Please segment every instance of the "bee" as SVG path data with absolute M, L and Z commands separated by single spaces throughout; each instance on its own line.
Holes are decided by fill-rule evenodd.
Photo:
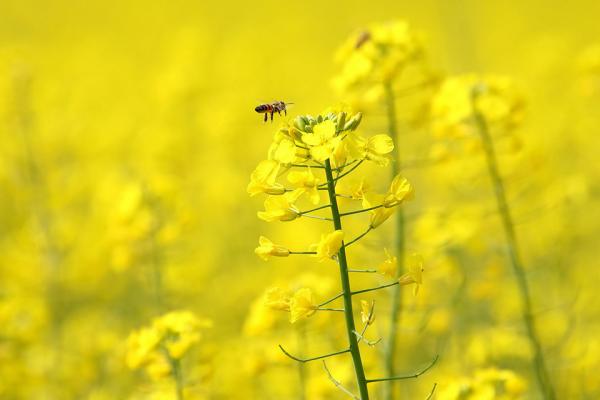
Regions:
M 264 120 L 266 122 L 270 113 L 271 121 L 273 121 L 273 116 L 276 111 L 280 116 L 282 111 L 287 115 L 287 106 L 294 103 L 286 103 L 283 101 L 276 101 L 274 102 L 260 105 L 254 108 L 257 113 L 265 113 Z
M 371 39 L 371 35 L 369 31 L 362 31 L 359 35 L 356 41 L 355 45 L 355 49 L 358 49 L 362 47 L 365 43 Z

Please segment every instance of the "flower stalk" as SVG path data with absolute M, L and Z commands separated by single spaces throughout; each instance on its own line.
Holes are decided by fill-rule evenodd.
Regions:
M 368 400 L 369 396 L 365 374 L 357 339 L 354 333 L 356 329 L 354 320 L 352 302 L 352 294 L 346 257 L 345 246 L 342 244 L 338 254 L 338 261 L 343 294 L 344 309 L 346 328 L 349 344 L 349 349 L 353 362 L 356 378 L 361 400 Z M 341 218 L 338 206 L 334 179 L 331 164 L 329 158 L 325 162 L 325 169 L 327 181 L 328 194 L 330 200 L 333 223 L 335 230 L 342 230 Z
M 384 363 L 385 371 L 388 376 L 393 376 L 395 372 L 395 356 L 397 345 L 398 324 L 400 317 L 402 305 L 401 298 L 401 285 L 398 285 L 391 289 L 391 307 L 389 317 L 389 327 L 388 342 L 384 349 Z M 396 272 L 396 278 L 399 278 L 403 271 L 405 247 L 405 221 L 403 209 L 400 206 L 395 215 L 395 230 L 396 234 L 393 248 L 398 261 L 398 266 Z M 395 95 L 393 91 L 392 82 L 387 82 L 385 86 L 386 105 L 389 135 L 397 141 L 398 139 Z M 400 158 L 398 150 L 396 146 L 391 164 L 391 170 L 392 176 L 397 176 L 400 171 Z M 392 400 L 394 397 L 394 386 L 395 380 L 385 381 L 383 398 L 386 400 Z
M 484 116 L 477 108 L 475 102 L 477 93 L 473 93 L 473 115 L 482 143 L 487 163 L 488 173 L 494 188 L 498 212 L 501 218 L 511 265 L 517 282 L 522 306 L 522 315 L 530 344 L 534 353 L 534 367 L 536 378 L 544 399 L 549 400 L 555 400 L 556 396 L 551 382 L 538 333 L 535 326 L 535 322 L 532 310 L 532 304 L 530 292 L 525 270 L 520 253 L 512 216 L 507 201 L 504 184 L 500 174 L 496 155 L 492 138 L 490 134 L 488 125 Z

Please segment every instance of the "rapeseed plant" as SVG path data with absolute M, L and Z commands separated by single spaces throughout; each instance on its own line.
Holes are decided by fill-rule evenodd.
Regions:
M 369 399 L 368 383 L 405 379 L 407 375 L 375 379 L 367 379 L 359 342 L 375 345 L 364 337 L 366 330 L 374 322 L 374 302 L 361 302 L 361 317 L 364 327 L 360 332 L 357 328 L 354 311 L 353 296 L 383 289 L 388 287 L 414 284 L 417 288 L 422 282 L 422 262 L 415 264 L 408 274 L 398 277 L 391 283 L 360 290 L 352 290 L 350 277 L 352 272 L 374 272 L 351 269 L 348 264 L 346 249 L 378 227 L 401 205 L 412 198 L 414 191 L 412 186 L 403 176 L 395 176 L 386 194 L 380 195 L 371 195 L 367 203 L 364 195 L 348 195 L 338 188 L 339 182 L 367 161 L 382 165 L 386 165 L 388 155 L 394 148 L 392 139 L 385 135 L 376 135 L 366 139 L 356 132 L 362 118 L 361 113 L 353 114 L 348 110 L 331 110 L 316 116 L 304 115 L 296 117 L 293 123 L 283 125 L 277 132 L 268 153 L 269 159 L 260 163 L 251 175 L 247 191 L 252 196 L 261 192 L 268 196 L 264 203 L 265 211 L 258 212 L 258 217 L 268 222 L 288 222 L 303 218 L 312 218 L 332 222 L 334 230 L 321 236 L 320 242 L 308 246 L 308 251 L 292 251 L 261 236 L 255 253 L 265 260 L 272 256 L 308 255 L 316 258 L 318 262 L 335 261 L 339 267 L 340 284 L 342 292 L 325 301 L 318 302 L 310 288 L 304 287 L 290 293 L 278 287 L 270 289 L 265 295 L 265 305 L 271 309 L 289 312 L 291 324 L 309 318 L 318 312 L 340 312 L 344 314 L 347 348 L 326 354 L 308 358 L 301 358 L 293 355 L 279 345 L 285 355 L 301 363 L 325 359 L 347 353 L 351 355 L 359 398 L 334 378 L 323 360 L 324 367 L 332 383 L 342 391 L 356 398 Z M 370 222 L 365 231 L 348 240 L 342 224 L 342 218 L 370 212 Z M 285 188 L 275 180 L 286 171 L 290 182 L 304 181 L 309 190 Z M 341 212 L 338 201 L 341 197 L 363 202 L 364 208 Z M 300 203 L 305 196 L 313 207 L 319 203 L 319 191 L 327 192 L 328 204 L 301 211 Z M 343 302 L 343 308 L 325 307 L 341 298 Z M 313 174 L 312 170 L 322 170 L 325 176 L 322 182 Z M 326 209 L 330 212 L 328 216 L 313 214 Z

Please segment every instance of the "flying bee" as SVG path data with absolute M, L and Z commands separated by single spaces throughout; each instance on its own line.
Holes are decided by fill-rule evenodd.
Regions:
M 256 112 L 265 114 L 264 118 L 264 122 L 266 122 L 270 113 L 271 122 L 273 120 L 273 116 L 276 111 L 280 116 L 282 111 L 287 115 L 287 106 L 295 103 L 286 103 L 283 101 L 276 101 L 274 102 L 260 105 L 254 108 Z

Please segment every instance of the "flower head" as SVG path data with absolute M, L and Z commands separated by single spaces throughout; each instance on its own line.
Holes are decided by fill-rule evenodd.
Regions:
M 303 318 L 307 318 L 311 316 L 315 313 L 318 308 L 314 301 L 314 297 L 312 291 L 307 288 L 303 288 L 296 291 L 290 300 L 290 322 L 294 323 Z
M 260 235 L 259 242 L 259 247 L 255 248 L 255 253 L 261 258 L 266 261 L 272 256 L 279 257 L 287 257 L 290 253 L 289 249 L 282 246 L 276 245 L 266 237 Z
M 311 245 L 310 248 L 311 251 L 316 251 L 316 257 L 321 261 L 331 259 L 336 256 L 342 246 L 344 235 L 343 231 L 339 230 L 334 231 L 334 232 L 321 236 L 321 239 L 319 243 Z
M 264 203 L 265 211 L 258 212 L 257 214 L 259 218 L 267 222 L 280 221 L 284 222 L 293 220 L 301 216 L 299 209 L 292 203 L 295 201 L 295 196 L 288 193 L 284 195 L 280 196 L 268 196 Z
M 302 171 L 293 171 L 289 172 L 287 177 L 288 181 L 298 188 L 294 191 L 296 198 L 303 194 L 307 194 L 307 195 L 312 204 L 318 204 L 320 200 L 320 196 L 318 186 L 320 182 L 315 176 L 309 166 L 306 170 Z
M 414 291 L 415 296 L 418 292 L 419 288 L 422 283 L 422 273 L 424 270 L 423 266 L 424 262 L 422 256 L 416 253 L 412 253 L 408 255 L 406 262 L 408 272 L 401 276 L 399 280 L 400 285 L 404 285 L 415 284 Z
M 247 192 L 252 196 L 260 193 L 264 193 L 272 195 L 280 195 L 285 193 L 285 188 L 280 184 L 276 183 L 276 179 L 281 165 L 275 160 L 262 160 L 252 173 L 250 182 L 247 188 Z
M 397 175 L 393 180 L 391 184 L 388 192 L 384 199 L 383 204 L 386 208 L 394 207 L 401 204 L 406 200 L 411 200 L 414 196 L 414 189 L 410 183 L 407 179 L 399 175 Z

